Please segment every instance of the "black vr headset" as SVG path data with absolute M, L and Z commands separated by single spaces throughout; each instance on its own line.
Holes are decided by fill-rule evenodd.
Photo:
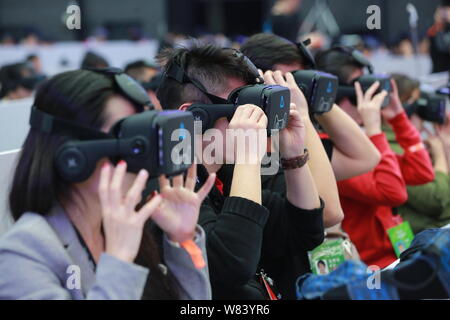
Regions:
M 338 90 L 338 78 L 331 74 L 315 70 L 316 68 L 316 61 L 307 47 L 311 42 L 309 38 L 307 40 L 296 44 L 300 52 L 304 59 L 304 65 L 308 70 L 300 70 L 292 73 L 297 83 L 297 84 L 304 94 L 308 102 L 310 113 L 315 114 L 322 114 L 330 111 L 335 102 Z
M 356 79 L 353 80 L 350 85 L 342 82 L 339 83 L 338 96 L 337 94 L 338 101 L 344 98 L 348 98 L 353 105 L 357 105 L 357 100 L 356 91 L 353 85 L 357 82 L 360 82 L 363 92 L 364 92 L 370 88 L 374 83 L 378 81 L 380 85 L 375 94 L 381 93 L 384 90 L 390 93 L 392 92 L 391 81 L 390 76 L 386 75 L 374 74 L 374 70 L 372 65 L 369 60 L 365 57 L 363 53 L 356 49 L 347 47 L 336 47 L 331 50 L 339 51 L 347 54 L 351 56 L 357 64 L 368 69 L 369 74 L 365 74 Z M 390 99 L 389 94 L 382 103 L 382 108 L 387 107 L 390 103 Z
M 189 77 L 186 72 L 187 62 L 186 53 L 181 54 L 168 67 L 165 72 L 163 81 L 167 81 L 167 79 L 172 79 L 181 84 L 185 84 L 189 83 L 193 85 L 203 93 L 211 100 L 212 104 L 206 104 L 196 103 L 190 106 L 187 110 L 193 113 L 195 121 L 201 121 L 203 132 L 213 127 L 216 120 L 226 116 L 230 121 L 239 105 L 253 104 L 261 108 L 265 113 L 268 119 L 268 135 L 272 135 L 272 130 L 282 130 L 287 126 L 290 109 L 290 93 L 289 89 L 281 86 L 273 85 L 271 86 L 262 84 L 263 80 L 260 76 L 257 69 L 251 61 L 240 52 L 234 49 L 225 48 L 222 50 L 232 50 L 236 58 L 243 59 L 254 80 L 254 84 L 238 88 L 229 95 L 228 99 L 224 99 L 208 93 L 205 87 L 199 82 Z
M 446 121 L 446 97 L 442 95 L 431 93 L 425 92 L 421 92 L 421 97 L 417 101 L 412 104 L 403 107 L 410 118 L 413 114 L 417 114 L 423 120 L 432 122 L 440 124 L 444 124 Z
M 86 180 L 93 172 L 99 159 L 107 157 L 115 164 L 121 159 L 127 162 L 129 172 L 137 173 L 142 169 L 146 169 L 152 178 L 162 174 L 170 176 L 179 174 L 187 170 L 193 163 L 194 139 L 193 140 L 194 129 L 193 116 L 190 112 L 168 111 L 147 111 L 138 113 L 121 120 L 113 126 L 109 133 L 98 131 L 46 113 L 33 106 L 30 121 L 31 128 L 42 132 L 61 135 L 70 138 L 56 152 L 54 161 L 58 174 L 65 180 L 69 182 L 80 182 Z M 141 87 L 135 82 L 127 81 L 127 86 L 122 88 L 127 97 L 136 103 L 143 97 L 132 95 L 140 90 L 134 86 Z M 189 134 L 190 139 L 186 139 Z

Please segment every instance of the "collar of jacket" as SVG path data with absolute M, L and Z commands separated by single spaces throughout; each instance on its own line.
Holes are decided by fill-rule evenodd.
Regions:
M 54 230 L 58 236 L 71 259 L 73 265 L 78 266 L 81 271 L 81 289 L 85 297 L 95 280 L 95 267 L 89 259 L 89 254 L 81 243 L 77 235 L 74 227 L 64 210 L 60 205 L 56 205 L 52 210 L 49 215 L 45 217 L 47 221 Z

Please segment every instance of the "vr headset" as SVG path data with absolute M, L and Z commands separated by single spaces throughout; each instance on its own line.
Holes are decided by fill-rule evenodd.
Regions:
M 309 38 L 308 40 L 296 44 L 305 61 L 304 64 L 306 68 L 311 70 L 300 70 L 292 73 L 295 79 L 297 84 L 304 94 L 308 102 L 310 113 L 315 114 L 322 114 L 330 111 L 335 102 L 338 91 L 339 83 L 337 77 L 331 74 L 315 70 L 316 68 L 316 61 L 307 47 L 311 42 Z
M 392 92 L 391 79 L 389 75 L 374 74 L 373 66 L 367 58 L 363 54 L 363 53 L 353 48 L 343 47 L 336 47 L 331 50 L 335 50 L 343 52 L 351 56 L 357 64 L 364 68 L 368 68 L 369 74 L 365 74 L 358 78 L 353 80 L 350 85 L 345 83 L 340 82 L 337 97 L 338 101 L 344 98 L 348 98 L 353 105 L 357 105 L 357 97 L 356 92 L 354 85 L 356 82 L 360 82 L 363 92 L 364 92 L 370 88 L 374 83 L 378 81 L 380 85 L 375 94 L 381 93 L 384 90 L 390 93 Z M 390 103 L 390 99 L 389 94 L 383 102 L 381 107 L 383 108 L 388 106 Z
M 271 85 L 264 85 L 257 69 L 249 59 L 240 52 L 234 49 L 226 48 L 222 50 L 231 50 L 237 59 L 243 59 L 249 71 L 253 78 L 253 84 L 238 88 L 229 95 L 228 99 L 224 99 L 208 93 L 204 86 L 199 82 L 189 77 L 186 72 L 187 62 L 186 52 L 182 54 L 165 70 L 163 82 L 169 79 L 174 80 L 181 84 L 185 84 L 189 83 L 195 86 L 211 100 L 212 104 L 205 104 L 197 103 L 190 106 L 187 110 L 193 113 L 195 121 L 201 121 L 203 133 L 214 126 L 215 121 L 224 116 L 230 120 L 233 116 L 238 106 L 245 104 L 253 104 L 261 108 L 265 113 L 268 119 L 268 136 L 271 136 L 273 130 L 282 130 L 287 126 L 290 109 L 290 93 L 289 89 L 281 86 Z
M 442 95 L 431 93 L 425 92 L 421 92 L 421 97 L 417 101 L 412 104 L 408 105 L 404 107 L 409 117 L 416 113 L 423 120 L 432 122 L 440 124 L 444 124 L 446 121 L 446 97 Z
M 115 165 L 120 159 L 127 162 L 129 172 L 137 173 L 142 169 L 146 169 L 153 178 L 163 174 L 170 176 L 179 174 L 187 170 L 193 163 L 194 138 L 184 139 L 189 135 L 193 138 L 194 130 L 193 115 L 189 112 L 169 111 L 164 112 L 152 111 L 141 112 L 121 120 L 113 126 L 109 133 L 98 131 L 46 113 L 33 106 L 30 119 L 30 124 L 33 129 L 46 133 L 67 136 L 68 140 L 55 153 L 54 163 L 58 173 L 67 182 L 80 182 L 89 178 L 101 158 L 108 157 Z M 132 95 L 140 90 L 138 83 L 127 81 L 128 85 L 121 88 L 133 102 L 139 103 L 139 96 Z M 182 142 L 183 147 L 178 149 Z

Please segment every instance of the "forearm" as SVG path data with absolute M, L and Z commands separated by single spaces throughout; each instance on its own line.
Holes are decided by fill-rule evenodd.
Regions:
M 367 135 L 362 131 L 356 122 L 352 119 L 338 106 L 334 105 L 331 111 L 320 116 L 316 116 L 316 118 L 322 127 L 329 136 L 333 142 L 335 149 L 351 161 L 358 161 L 359 167 L 361 167 L 361 173 L 369 171 L 377 165 L 380 159 L 380 155 L 377 149 L 371 142 Z M 366 128 L 371 131 L 367 133 L 369 136 L 381 133 L 381 128 Z
M 236 164 L 234 168 L 233 177 L 230 193 L 230 197 L 239 197 L 247 199 L 255 202 L 255 203 L 261 204 L 262 202 L 261 174 L 261 168 L 260 164 Z
M 447 169 L 450 170 L 450 143 L 449 145 L 444 147 L 447 164 Z
M 440 172 L 448 174 L 448 165 L 449 165 L 447 160 L 448 158 L 448 154 L 447 157 L 445 152 L 436 152 L 434 156 L 434 168 L 435 172 Z
M 312 175 L 308 165 L 307 164 L 301 168 L 290 170 L 286 170 L 285 173 L 287 193 L 287 198 L 290 203 L 295 206 L 302 209 L 308 210 L 312 210 L 320 207 L 320 201 L 318 192 Z
M 318 135 L 316 130 L 308 117 L 307 119 L 303 119 L 306 129 L 306 147 L 309 151 L 310 159 L 308 163 L 309 169 L 314 181 L 320 196 L 326 204 L 324 212 L 324 223 L 326 227 L 332 226 L 340 222 L 343 218 L 343 212 L 340 203 L 337 185 L 335 175 L 332 167 L 320 138 Z

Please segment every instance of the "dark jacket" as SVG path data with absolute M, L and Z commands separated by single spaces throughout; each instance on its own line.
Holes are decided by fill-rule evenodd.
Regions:
M 309 265 L 306 252 L 313 249 L 322 243 L 324 237 L 323 216 L 323 202 L 320 208 L 313 210 L 305 210 L 295 207 L 282 194 L 264 189 L 262 194 L 263 206 L 259 205 L 249 200 L 235 197 L 227 197 L 230 191 L 233 170 L 233 166 L 225 165 L 218 173 L 218 177 L 224 183 L 223 196 L 217 188 L 213 189 L 201 208 L 199 223 L 204 229 L 207 235 L 207 250 L 213 299 L 268 299 L 263 285 L 256 280 L 255 273 L 262 269 L 273 279 L 283 298 L 295 299 L 295 281 L 297 277 L 309 270 Z M 206 179 L 207 173 L 203 166 L 198 168 L 200 184 Z

